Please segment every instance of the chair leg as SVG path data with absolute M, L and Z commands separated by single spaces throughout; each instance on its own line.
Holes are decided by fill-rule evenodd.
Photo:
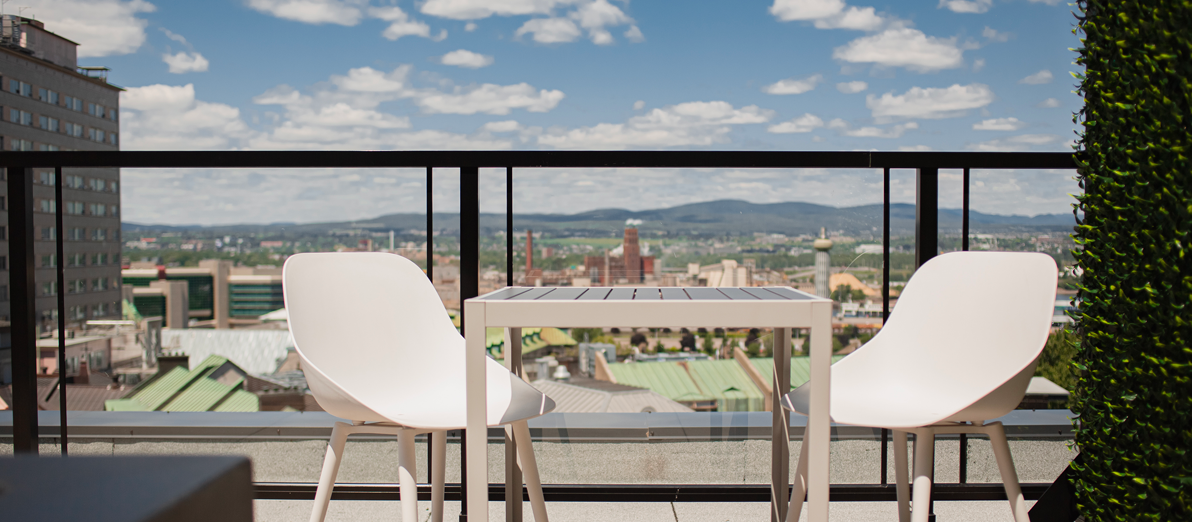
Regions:
M 527 422 L 523 421 L 513 422 L 515 442 L 517 446 L 518 459 L 527 488 L 531 503 L 535 522 L 548 522 L 544 498 Z
M 429 441 L 432 447 L 431 479 L 432 487 L 431 514 L 431 522 L 443 522 L 444 487 L 445 481 L 445 460 L 447 431 L 428 433 Z
M 999 422 L 987 431 L 990 439 L 1002 479 L 1005 491 L 1010 503 L 1012 514 L 1016 522 L 1029 522 L 1029 517 L 1021 491 L 1013 461 L 1003 427 Z
M 807 491 L 808 457 L 809 446 L 806 442 L 806 436 L 802 443 L 799 457 L 796 468 L 794 483 L 790 496 L 790 502 L 786 516 L 786 522 L 797 522 L 800 516 L 801 510 L 804 504 L 805 498 Z
M 933 479 L 934 457 L 934 434 L 924 430 L 917 432 L 915 438 L 913 495 L 912 504 L 912 522 L 928 522 L 930 511 L 931 488 Z
M 333 490 L 346 441 L 350 429 L 349 425 L 337 422 L 334 427 L 327 448 L 315 499 L 310 518 L 310 522 L 324 522 L 330 498 Z
M 896 488 L 898 505 L 899 522 L 910 522 L 910 517 L 908 473 L 907 432 L 892 429 L 894 442 L 893 447 L 894 451 Z
M 404 429 L 398 432 L 399 460 L 399 487 L 403 522 L 418 522 L 418 514 L 415 445 L 415 433 L 411 430 Z

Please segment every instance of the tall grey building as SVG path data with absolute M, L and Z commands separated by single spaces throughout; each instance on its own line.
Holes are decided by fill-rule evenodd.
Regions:
M 0 34 L 0 154 L 15 154 L 25 151 L 119 150 L 119 94 L 122 89 L 106 82 L 106 69 L 77 67 L 77 43 L 46 30 L 41 21 L 4 14 Z M 67 325 L 76 326 L 89 319 L 118 318 L 121 314 L 120 172 L 114 168 L 65 168 L 61 179 L 56 179 L 53 168 L 34 169 L 36 304 L 42 331 L 57 329 L 57 292 L 66 292 Z M 0 211 L 4 225 L 0 237 L 0 320 L 10 320 L 7 212 L 6 204 Z M 63 183 L 64 230 L 56 230 L 54 183 Z M 65 288 L 57 288 L 56 264 L 65 263 Z M 55 239 L 63 234 L 65 259 L 57 259 Z M 0 184 L 1 202 L 7 203 L 6 186 Z

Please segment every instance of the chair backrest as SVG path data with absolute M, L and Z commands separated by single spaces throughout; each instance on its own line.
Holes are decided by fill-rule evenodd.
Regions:
M 1032 371 L 1049 335 L 1058 273 L 1054 259 L 1042 253 L 960 252 L 939 255 L 921 266 L 902 291 L 888 322 L 871 341 L 833 367 L 832 393 L 881 393 L 900 397 L 898 401 L 925 412 L 939 412 L 941 421 L 961 412 L 992 395 L 996 400 L 981 402 L 978 414 L 984 420 L 1005 414 L 1022 399 L 1029 376 L 1022 380 L 1022 373 Z M 1009 383 L 1014 391 L 1001 388 Z M 838 381 L 838 374 L 847 382 Z
M 418 266 L 404 257 L 386 253 L 303 253 L 288 257 L 283 269 L 283 290 L 295 347 L 305 364 L 308 381 L 321 406 L 332 414 L 362 421 L 357 402 L 366 407 L 373 398 L 390 402 L 398 398 L 415 398 L 437 388 L 445 373 L 462 371 L 463 339 L 454 327 L 432 284 Z

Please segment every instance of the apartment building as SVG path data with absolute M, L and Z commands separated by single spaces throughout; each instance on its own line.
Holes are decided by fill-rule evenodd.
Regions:
M 0 149 L 6 154 L 28 151 L 119 150 L 119 87 L 107 83 L 105 68 L 81 68 L 77 66 L 77 43 L 46 30 L 41 21 L 5 14 L 0 21 Z M 57 329 L 57 292 L 65 292 L 68 326 L 79 325 L 87 320 L 118 317 L 121 313 L 120 171 L 114 168 L 67 168 L 59 181 L 52 169 L 34 169 L 36 305 L 43 330 Z M 0 320 L 8 321 L 10 311 L 8 279 L 7 189 L 0 183 L 0 269 Z M 55 227 L 55 183 L 63 182 L 64 230 Z M 65 263 L 65 288 L 58 288 L 56 273 L 57 263 Z M 65 260 L 56 258 L 56 238 L 63 235 Z

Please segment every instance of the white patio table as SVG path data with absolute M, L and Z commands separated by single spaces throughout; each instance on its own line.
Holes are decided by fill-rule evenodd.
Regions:
M 809 445 L 808 512 L 810 522 L 827 522 L 830 425 L 828 413 L 831 346 L 831 301 L 786 287 L 705 288 L 701 287 L 509 287 L 464 301 L 464 333 L 466 338 L 467 412 L 466 456 L 467 511 L 470 521 L 488 521 L 487 433 L 485 409 L 485 385 L 486 327 L 506 328 L 506 364 L 521 376 L 520 343 L 522 327 L 655 327 L 680 325 L 691 327 L 775 328 L 774 400 L 771 520 L 785 522 L 789 491 L 789 412 L 780 407 L 780 398 L 790 390 L 791 328 L 811 328 L 811 411 L 804 442 Z M 514 455 L 506 449 L 507 486 L 522 484 L 509 460 Z M 520 520 L 521 494 L 507 510 L 509 520 Z M 507 448 L 513 444 L 507 429 Z

